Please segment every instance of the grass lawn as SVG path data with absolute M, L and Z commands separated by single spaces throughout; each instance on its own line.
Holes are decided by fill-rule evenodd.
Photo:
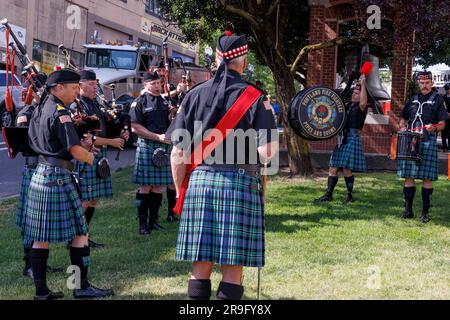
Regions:
M 417 190 L 415 205 L 416 218 L 408 221 L 400 219 L 402 208 L 402 188 L 400 179 L 391 173 L 358 175 L 355 184 L 355 202 L 347 206 L 340 204 L 346 193 L 343 178 L 339 182 L 332 204 L 314 205 L 310 201 L 324 193 L 326 177 L 307 180 L 298 178 L 274 177 L 269 180 L 266 196 L 266 264 L 261 273 L 261 298 L 266 299 L 450 299 L 450 184 L 443 175 L 435 185 L 431 213 L 432 222 L 424 225 L 419 222 L 421 203 L 420 186 Z M 161 219 L 166 232 L 154 232 L 149 236 L 138 236 L 137 229 L 136 211 L 134 207 L 135 186 L 131 184 L 131 168 L 114 174 L 114 199 L 99 204 L 91 225 L 92 239 L 107 244 L 107 248 L 91 250 L 90 278 L 96 286 L 112 286 L 116 293 L 115 299 L 185 299 L 191 264 L 174 260 L 177 231 L 177 224 L 170 224 Z M 17 198 L 0 203 L 0 299 L 32 299 L 35 290 L 32 281 L 21 274 L 23 265 L 19 231 L 14 223 Z M 49 265 L 67 268 L 71 264 L 64 244 L 51 246 Z M 245 299 L 256 299 L 257 269 L 246 269 L 244 283 L 246 288 Z M 66 298 L 71 299 L 71 292 L 65 287 L 67 274 L 49 274 L 48 279 L 50 289 L 65 290 Z M 215 269 L 212 280 L 214 293 L 220 280 L 219 268 Z M 164 200 L 160 218 L 165 218 L 166 204 Z

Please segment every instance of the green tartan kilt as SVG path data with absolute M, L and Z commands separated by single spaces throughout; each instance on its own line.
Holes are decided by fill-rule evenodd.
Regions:
M 347 135 L 347 139 L 346 143 L 336 147 L 331 156 L 329 163 L 329 167 L 348 169 L 354 172 L 366 172 L 366 164 L 361 139 L 359 134 L 354 134 L 350 133 Z
M 26 201 L 29 188 L 33 174 L 35 170 L 35 168 L 31 168 L 27 166 L 24 166 L 22 176 L 21 189 L 19 199 L 19 201 L 16 213 L 16 225 L 21 229 L 23 229 L 24 225 L 25 211 Z
M 434 181 L 438 180 L 439 166 L 438 154 L 437 145 L 437 139 L 435 135 L 426 134 L 427 138 L 421 142 L 421 148 L 420 153 L 421 159 L 420 161 L 408 160 L 398 160 L 397 165 L 397 173 L 399 177 L 404 178 L 425 179 Z
M 33 241 L 54 243 L 71 241 L 77 236 L 88 235 L 88 230 L 80 199 L 71 178 L 70 173 L 66 170 L 41 164 L 38 164 L 35 172 L 32 177 L 26 203 L 24 226 L 23 230 L 24 234 L 24 242 L 29 243 Z M 50 186 L 45 184 L 58 181 L 58 185 Z
M 153 164 L 152 159 L 153 152 L 158 148 L 163 148 L 170 154 L 172 147 L 171 145 L 161 143 L 145 139 L 139 138 L 137 143 L 135 164 L 132 182 L 142 186 L 148 186 L 152 185 L 157 186 L 173 185 L 173 180 L 171 170 L 171 166 L 158 167 Z
M 103 158 L 107 157 L 107 147 L 102 147 L 99 153 L 95 157 L 93 165 L 89 165 L 85 163 L 78 164 L 78 174 L 83 175 L 79 179 L 82 192 L 81 199 L 82 201 L 86 201 L 95 200 L 102 198 L 110 198 L 113 196 L 112 187 L 112 181 L 111 176 L 104 179 L 98 177 L 96 170 L 98 162 Z
M 261 179 L 234 172 L 215 172 L 200 170 L 194 170 L 190 177 L 190 181 L 185 200 L 180 224 L 176 250 L 176 259 L 191 261 L 206 261 L 213 262 L 223 265 L 235 265 L 253 267 L 263 267 L 265 262 L 264 209 Z

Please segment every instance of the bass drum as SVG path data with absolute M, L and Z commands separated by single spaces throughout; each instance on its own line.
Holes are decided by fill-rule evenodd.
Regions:
M 288 120 L 289 124 L 295 133 L 305 139 L 311 141 L 325 140 L 333 137 L 340 133 L 344 127 L 346 119 L 346 109 L 343 101 L 337 92 L 331 89 L 324 87 L 313 87 L 299 92 L 292 100 L 288 109 Z

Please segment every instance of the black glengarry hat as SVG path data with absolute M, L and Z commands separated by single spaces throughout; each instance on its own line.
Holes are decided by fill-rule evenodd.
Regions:
M 82 70 L 80 73 L 80 81 L 90 81 L 97 80 L 96 73 L 94 71 L 90 70 Z
M 73 70 L 69 69 L 63 69 L 52 72 L 48 77 L 47 82 L 47 87 L 51 88 L 52 87 L 56 86 L 58 84 L 79 83 L 80 79 L 80 74 L 77 72 Z

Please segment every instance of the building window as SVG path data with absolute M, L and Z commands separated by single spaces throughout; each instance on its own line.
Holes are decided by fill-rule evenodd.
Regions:
M 139 43 L 141 44 L 141 49 L 149 49 L 151 54 L 153 53 L 157 55 L 161 55 L 162 54 L 162 50 L 161 46 L 144 40 L 143 39 L 139 39 Z
M 145 0 L 145 11 L 146 13 L 160 15 L 160 5 L 159 0 Z
M 183 62 L 184 63 L 195 63 L 195 58 L 179 53 L 175 51 L 172 51 L 172 57 L 177 59 L 181 59 Z

